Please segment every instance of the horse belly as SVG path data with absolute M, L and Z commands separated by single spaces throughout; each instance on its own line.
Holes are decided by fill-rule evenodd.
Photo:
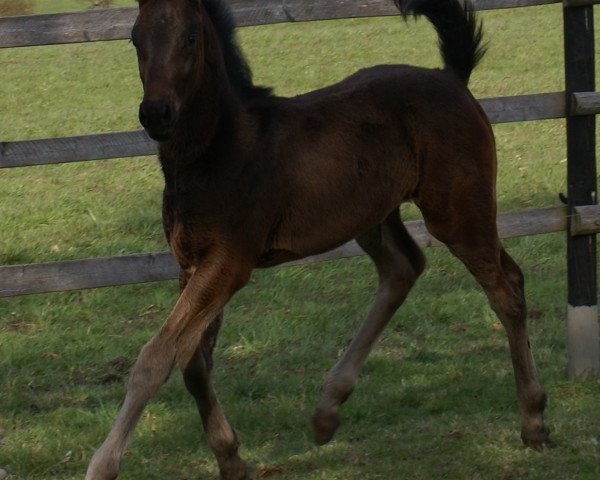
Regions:
M 288 211 L 271 249 L 292 253 L 298 258 L 318 254 L 332 249 L 370 230 L 380 223 L 397 207 L 411 196 L 414 182 L 408 178 L 398 178 L 397 174 L 390 173 L 386 178 L 381 178 L 365 176 L 354 182 L 343 182 L 335 188 L 323 191 L 318 190 L 302 196 L 300 201 L 296 202 L 294 207 Z

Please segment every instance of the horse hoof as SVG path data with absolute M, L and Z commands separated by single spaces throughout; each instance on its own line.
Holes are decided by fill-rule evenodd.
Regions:
M 91 460 L 86 473 L 85 480 L 114 480 L 118 477 L 119 471 L 119 460 L 118 460 L 108 453 L 101 447 L 93 456 Z
M 339 414 L 334 411 L 326 412 L 321 409 L 317 409 L 312 417 L 312 422 L 315 445 L 323 445 L 329 442 L 333 437 L 341 422 Z
M 225 466 L 220 466 L 220 480 L 249 480 L 247 473 L 246 463 L 238 457 L 238 458 L 232 460 Z
M 526 432 L 522 432 L 521 437 L 524 444 L 528 447 L 537 450 L 541 450 L 547 448 L 554 448 L 555 444 L 549 439 L 550 431 L 547 427 L 542 426 L 532 431 Z

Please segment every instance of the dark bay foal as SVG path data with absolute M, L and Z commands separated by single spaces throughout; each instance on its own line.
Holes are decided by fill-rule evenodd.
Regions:
M 463 262 L 482 287 L 508 334 L 521 415 L 521 437 L 526 444 L 539 447 L 549 440 L 543 418 L 546 397 L 539 382 L 528 341 L 522 271 L 502 247 L 497 235 L 495 194 L 496 156 L 494 138 L 488 119 L 467 88 L 469 76 L 483 54 L 480 27 L 471 8 L 455 0 L 397 0 L 401 12 L 425 15 L 437 29 L 444 68 L 428 69 L 402 65 L 382 65 L 360 71 L 337 84 L 293 98 L 279 98 L 252 83 L 250 72 L 234 41 L 230 12 L 217 0 L 139 0 L 140 13 L 131 36 L 137 50 L 144 95 L 139 117 L 148 134 L 159 141 L 160 160 L 165 178 L 163 218 L 167 240 L 181 267 L 179 300 L 158 334 L 144 346 L 131 373 L 124 404 L 107 438 L 91 460 L 86 480 L 115 479 L 126 445 L 145 406 L 177 365 L 191 394 L 195 397 L 209 444 L 216 457 L 224 480 L 245 479 L 246 466 L 239 456 L 236 434 L 228 423 L 211 384 L 212 353 L 227 300 L 248 282 L 252 270 L 326 251 L 354 238 L 372 259 L 379 274 L 379 284 L 371 310 L 344 355 L 328 374 L 313 420 L 316 443 L 328 442 L 339 425 L 339 406 L 347 399 L 376 340 L 425 267 L 423 255 L 400 221 L 399 204 L 410 200 L 420 208 L 429 231 Z

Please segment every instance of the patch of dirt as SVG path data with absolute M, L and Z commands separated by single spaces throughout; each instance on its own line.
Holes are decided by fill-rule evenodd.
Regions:
M 531 319 L 538 319 L 544 317 L 546 314 L 545 310 L 544 310 L 540 308 L 530 308 L 527 313 L 528 313 L 528 317 Z
M 123 381 L 128 374 L 133 363 L 131 359 L 123 356 L 119 356 L 105 363 L 102 368 L 103 372 L 98 377 L 98 383 L 103 384 L 109 384 Z
M 283 475 L 287 472 L 282 466 L 261 464 L 257 466 L 257 467 L 254 473 L 251 478 L 254 480 L 258 480 L 267 478 L 271 478 L 277 476 Z

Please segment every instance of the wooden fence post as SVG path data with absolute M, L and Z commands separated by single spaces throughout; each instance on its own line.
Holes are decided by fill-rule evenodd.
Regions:
M 600 346 L 598 322 L 597 289 L 596 240 L 595 234 L 574 235 L 571 226 L 576 206 L 597 204 L 595 137 L 595 117 L 591 115 L 574 116 L 570 114 L 567 118 L 567 137 L 568 229 L 567 251 L 568 271 L 568 305 L 567 326 L 568 348 L 568 374 L 570 378 L 587 378 L 598 375 L 600 368 Z M 563 16 L 564 24 L 566 103 L 573 115 L 574 93 L 595 91 L 593 0 L 564 0 Z

